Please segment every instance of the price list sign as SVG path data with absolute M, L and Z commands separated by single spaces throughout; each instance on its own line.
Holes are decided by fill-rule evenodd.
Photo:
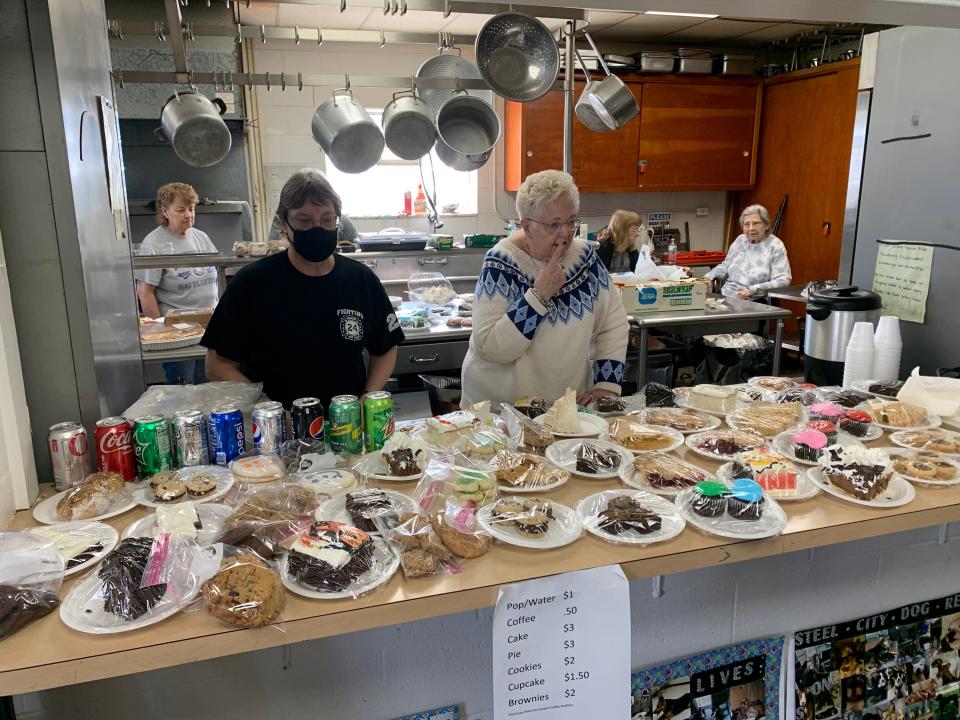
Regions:
M 628 583 L 619 565 L 562 574 L 501 587 L 494 615 L 493 638 L 493 674 L 495 720 L 515 718 L 554 720 L 595 717 L 611 720 L 628 720 L 630 716 L 630 608 Z

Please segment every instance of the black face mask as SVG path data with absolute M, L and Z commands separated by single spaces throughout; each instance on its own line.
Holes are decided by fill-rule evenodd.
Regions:
M 338 235 L 338 228 L 328 229 L 318 226 L 307 230 L 292 230 L 292 244 L 297 253 L 310 262 L 322 262 L 331 256 L 336 248 Z

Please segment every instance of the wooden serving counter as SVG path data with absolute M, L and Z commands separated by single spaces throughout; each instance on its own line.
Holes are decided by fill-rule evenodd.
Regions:
M 823 493 L 807 501 L 781 503 L 790 520 L 783 536 L 753 541 L 732 541 L 703 534 L 689 526 L 673 540 L 648 546 L 613 545 L 586 533 L 570 546 L 540 552 L 496 543 L 485 557 L 464 561 L 462 574 L 405 581 L 400 570 L 385 586 L 360 599 L 323 601 L 303 598 L 288 592 L 281 623 L 261 629 L 236 629 L 217 620 L 204 610 L 181 613 L 142 630 L 110 635 L 93 635 L 76 632 L 63 625 L 56 610 L 0 642 L 0 695 L 12 695 L 166 667 L 302 641 L 476 609 L 495 604 L 499 585 L 618 562 L 631 580 L 691 570 L 921 528 L 960 520 L 960 486 L 939 488 L 917 487 L 914 501 L 904 507 L 881 510 L 848 503 Z M 583 497 L 602 489 L 623 487 L 617 480 L 594 481 L 574 477 L 566 485 L 543 496 L 573 507 Z M 121 530 L 149 511 L 139 507 L 106 522 Z M 713 472 L 720 465 L 682 448 L 675 453 Z M 10 526 L 14 530 L 36 525 L 29 512 L 22 511 Z M 389 484 L 392 489 L 413 492 L 416 482 Z M 77 579 L 65 580 L 61 598 Z M 885 445 L 884 439 L 870 445 Z

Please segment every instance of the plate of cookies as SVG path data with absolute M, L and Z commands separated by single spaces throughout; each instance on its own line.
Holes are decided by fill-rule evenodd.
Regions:
M 134 500 L 141 505 L 154 508 L 189 501 L 201 503 L 215 501 L 225 496 L 234 483 L 234 478 L 228 468 L 212 465 L 202 465 L 182 468 L 178 470 L 163 470 L 157 473 L 141 486 L 133 491 Z
M 495 472 L 499 491 L 509 493 L 533 493 L 549 491 L 564 485 L 570 479 L 570 473 L 552 465 L 539 456 L 529 453 L 502 451 L 496 455 L 489 465 Z
M 633 462 L 633 455 L 615 443 L 603 440 L 568 439 L 555 442 L 548 447 L 546 453 L 547 460 L 564 470 L 582 477 L 597 479 L 609 479 L 617 477 L 620 466 Z
M 110 472 L 97 472 L 88 475 L 81 484 L 47 498 L 37 504 L 33 509 L 32 513 L 35 520 L 46 525 L 83 520 L 96 521 L 111 518 L 132 509 L 137 504 L 133 497 L 127 484 L 119 474 Z
M 550 549 L 565 546 L 577 540 L 583 534 L 583 525 L 577 512 L 570 507 L 541 498 L 535 497 L 514 498 L 508 497 L 480 508 L 477 514 L 478 523 L 494 538 L 508 544 L 531 549 Z
M 616 544 L 633 544 L 642 545 L 669 540 L 682 532 L 685 522 L 672 502 L 656 495 L 639 490 L 614 489 L 600 491 L 581 500 L 577 506 L 577 511 L 587 531 L 605 541 Z
M 960 464 L 954 459 L 935 452 L 898 447 L 880 447 L 879 450 L 888 454 L 893 464 L 893 470 L 908 481 L 917 484 L 932 487 L 942 487 L 960 484 Z
M 934 452 L 952 456 L 960 457 L 960 433 L 940 428 L 921 430 L 901 430 L 890 434 L 890 441 L 904 448 Z

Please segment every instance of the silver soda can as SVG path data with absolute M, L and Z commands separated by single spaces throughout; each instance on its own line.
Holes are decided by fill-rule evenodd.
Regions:
M 209 464 L 209 452 L 207 426 L 207 420 L 204 414 L 199 410 L 183 410 L 175 412 L 172 423 L 173 429 L 174 461 L 177 468 L 189 467 Z
M 58 491 L 66 490 L 81 483 L 91 471 L 91 465 L 87 433 L 84 427 L 78 423 L 73 421 L 55 424 L 48 429 L 48 445 L 52 462 L 55 486 Z
M 252 426 L 254 446 L 258 452 L 276 454 L 280 452 L 280 446 L 287 440 L 285 411 L 281 403 L 276 401 L 265 401 L 255 405 L 252 412 Z

